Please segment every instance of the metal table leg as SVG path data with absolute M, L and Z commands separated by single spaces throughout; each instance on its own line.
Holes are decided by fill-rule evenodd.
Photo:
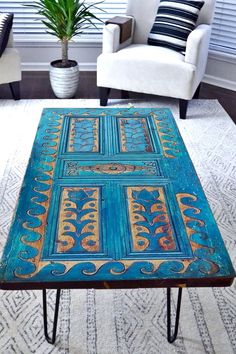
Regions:
M 167 288 L 167 339 L 169 343 L 173 343 L 176 339 L 178 334 L 179 321 L 181 304 L 182 294 L 182 288 L 179 288 L 178 292 L 178 296 L 176 314 L 175 323 L 173 335 L 171 333 L 171 292 L 171 288 Z
M 176 314 L 174 330 L 173 336 L 171 333 L 171 288 L 167 288 L 167 338 L 169 343 L 173 343 L 176 340 L 178 333 L 179 322 L 181 305 L 182 293 L 182 288 L 179 288 L 178 292 L 178 296 Z M 51 344 L 54 344 L 56 339 L 56 335 L 59 309 L 60 297 L 61 289 L 58 289 L 56 295 L 56 302 L 55 307 L 53 324 L 52 337 L 50 338 L 48 334 L 47 311 L 47 296 L 46 289 L 43 289 L 43 312 L 44 328 L 44 332 L 46 340 Z
M 57 289 L 56 295 L 56 299 L 54 315 L 53 326 L 52 333 L 52 337 L 50 338 L 48 334 L 48 330 L 47 311 L 47 290 L 45 289 L 43 289 L 43 314 L 44 328 L 44 332 L 46 340 L 51 344 L 54 344 L 56 339 L 56 335 L 58 318 L 58 312 L 59 308 L 60 298 L 61 289 Z

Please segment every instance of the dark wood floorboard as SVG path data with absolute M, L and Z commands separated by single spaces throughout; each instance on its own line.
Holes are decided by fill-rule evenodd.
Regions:
M 26 99 L 51 99 L 55 98 L 50 86 L 48 72 L 37 71 L 31 72 L 27 71 L 23 72 L 23 76 L 21 84 L 21 98 Z M 211 85 L 203 83 L 201 89 L 199 99 L 217 99 L 228 113 L 236 124 L 236 92 Z M 83 71 L 80 74 L 80 79 L 79 88 L 76 94 L 75 98 L 98 98 L 98 90 L 96 86 L 96 72 L 92 71 L 87 72 Z M 11 94 L 9 85 L 0 85 L 0 99 L 11 99 Z M 143 94 L 133 93 L 130 93 L 130 98 L 143 98 L 148 99 L 154 96 Z M 113 98 L 121 98 L 121 91 L 112 89 L 110 97 Z

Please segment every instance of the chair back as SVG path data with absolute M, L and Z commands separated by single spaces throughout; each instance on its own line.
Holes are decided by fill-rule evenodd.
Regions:
M 151 29 L 154 22 L 160 0 L 128 0 L 126 14 L 134 17 L 135 21 L 134 38 L 133 43 L 147 43 L 148 35 Z M 198 20 L 196 25 L 203 24 L 211 24 L 213 19 L 214 11 L 215 4 L 216 0 L 206 0 L 200 12 Z

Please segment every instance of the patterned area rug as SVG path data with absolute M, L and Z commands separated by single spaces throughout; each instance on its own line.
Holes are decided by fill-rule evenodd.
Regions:
M 41 296 L 41 291 L 0 291 L 0 354 L 23 353 L 117 354 L 198 353 L 236 353 L 236 282 L 229 288 L 197 288 L 184 289 L 180 323 L 179 337 L 174 344 L 168 344 L 166 337 L 166 289 L 108 290 L 63 290 L 59 316 L 58 334 L 56 343 L 53 347 L 45 341 L 43 331 Z M 170 107 L 172 111 L 202 184 L 233 262 L 236 266 L 236 127 L 229 117 L 216 100 L 195 100 L 190 103 L 187 121 L 178 120 L 177 101 L 164 99 L 152 101 L 112 101 L 113 105 L 120 107 L 124 106 L 145 107 Z M 46 107 L 98 107 L 98 100 L 22 100 L 18 102 L 2 100 L 0 104 L 0 147 L 1 151 L 0 174 L 0 247 L 3 247 L 8 233 L 12 216 L 42 109 Z M 54 301 L 54 291 L 49 291 L 49 314 L 51 317 Z M 177 300 L 175 294 L 173 300 Z

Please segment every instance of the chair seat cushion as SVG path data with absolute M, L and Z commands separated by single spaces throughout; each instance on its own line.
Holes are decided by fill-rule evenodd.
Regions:
M 7 13 L 0 13 L 0 57 L 1 57 L 7 45 L 10 33 L 12 27 L 13 19 L 13 14 Z
M 98 57 L 97 66 L 97 85 L 103 87 L 107 87 L 124 90 L 138 92 L 188 99 L 192 98 L 192 88 L 194 80 L 196 68 L 194 65 L 186 63 L 182 54 L 166 48 L 146 45 L 144 44 L 133 44 L 115 53 L 103 53 Z
M 179 52 L 185 52 L 187 39 L 189 35 L 193 30 L 195 28 L 198 17 L 200 10 L 204 4 L 204 1 L 182 0 L 161 0 L 158 9 L 154 24 L 148 37 L 148 44 L 152 45 L 165 47 Z
M 133 44 L 115 53 L 116 57 L 120 59 L 129 60 L 135 62 L 147 63 L 151 61 L 157 62 L 161 62 L 165 63 L 170 62 L 174 64 L 178 62 L 184 62 L 184 55 L 181 53 L 173 51 L 167 48 L 150 46 L 146 44 Z
M 21 63 L 20 56 L 18 52 L 15 48 L 9 48 L 7 47 L 2 55 L 0 59 L 0 84 L 3 84 L 21 80 Z

